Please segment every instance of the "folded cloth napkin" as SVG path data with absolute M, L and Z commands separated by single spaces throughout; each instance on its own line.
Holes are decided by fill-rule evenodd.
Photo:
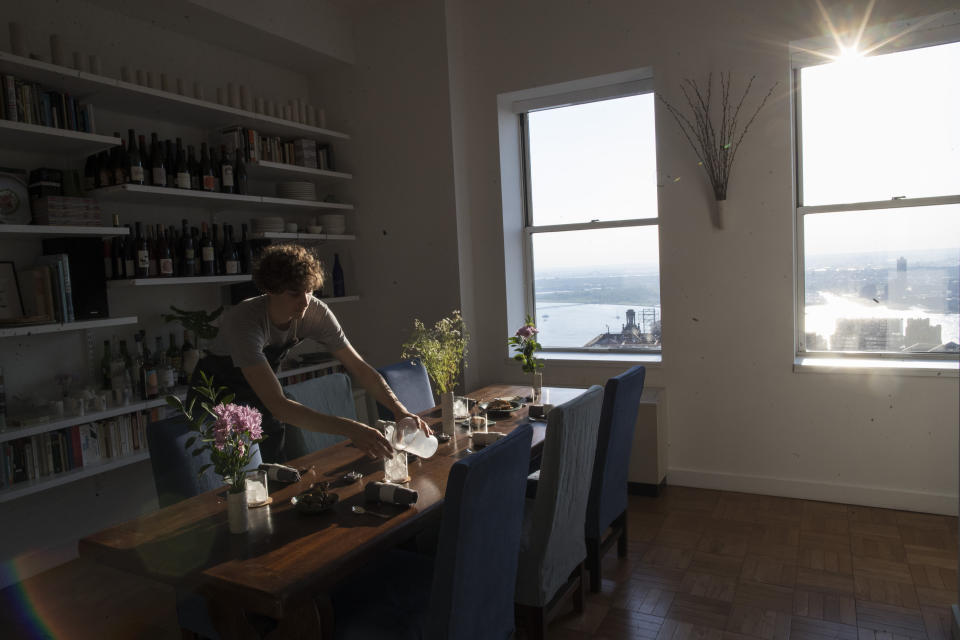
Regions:
M 365 490 L 365 496 L 368 501 L 374 501 L 402 505 L 414 504 L 418 499 L 418 491 L 393 484 L 380 482 L 373 482 L 366 485 Z

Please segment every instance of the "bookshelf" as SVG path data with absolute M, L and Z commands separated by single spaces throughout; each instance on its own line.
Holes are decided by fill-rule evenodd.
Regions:
M 108 289 L 118 289 L 131 287 L 152 286 L 173 286 L 214 284 L 223 285 L 250 281 L 253 277 L 247 273 L 238 275 L 210 276 L 175 277 L 158 277 L 111 280 L 107 282 Z
M 247 169 L 249 177 L 253 179 L 286 180 L 297 178 L 311 179 L 318 182 L 327 182 L 353 179 L 352 174 L 268 161 L 248 162 Z
M 318 201 L 309 201 L 263 196 L 232 194 L 133 184 L 125 184 L 95 189 L 91 193 L 99 202 L 114 204 L 156 203 L 173 206 L 202 206 L 221 209 L 228 207 L 244 208 L 295 209 L 305 210 L 310 209 L 352 210 L 354 206 L 350 204 Z
M 247 235 L 252 239 L 269 239 L 286 240 L 309 241 L 352 241 L 356 239 L 356 236 L 351 234 L 326 234 L 322 233 L 318 234 L 306 233 L 266 232 L 254 232 Z
M 90 155 L 114 147 L 120 143 L 119 138 L 64 129 L 0 119 L 0 148 L 19 151 L 28 150 L 33 153 L 61 153 L 79 156 Z
M 139 462 L 149 460 L 150 456 L 149 451 L 143 450 L 95 464 L 89 465 L 52 475 L 20 482 L 0 490 L 0 503 L 6 502 L 53 488 L 59 486 L 116 469 Z
M 109 318 L 61 323 L 48 323 L 13 326 L 0 326 L 0 338 L 48 334 L 129 325 L 137 324 L 138 320 L 137 316 L 127 316 L 123 317 Z
M 72 236 L 101 237 L 124 236 L 129 235 L 128 229 L 124 227 L 82 226 L 50 225 L 34 225 L 0 225 L 0 238 L 9 237 L 55 237 Z

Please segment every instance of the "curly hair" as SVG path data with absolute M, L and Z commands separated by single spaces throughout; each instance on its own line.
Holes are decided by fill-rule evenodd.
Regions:
M 252 274 L 253 282 L 260 291 L 266 293 L 279 293 L 287 291 L 316 291 L 323 286 L 324 276 L 320 260 L 309 250 L 299 245 L 289 244 L 280 244 L 266 247 L 257 261 Z

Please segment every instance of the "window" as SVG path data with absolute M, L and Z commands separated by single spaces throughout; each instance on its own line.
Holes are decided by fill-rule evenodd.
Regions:
M 960 117 L 960 42 L 949 42 L 860 57 L 849 56 L 826 63 L 794 55 L 797 132 L 798 354 L 867 354 L 884 357 L 957 359 L 960 341 Z
M 659 353 L 661 317 L 660 299 L 656 154 L 652 84 L 649 80 L 610 90 L 580 96 L 578 101 L 567 96 L 537 101 L 537 106 L 519 112 L 525 178 L 524 229 L 527 282 L 526 312 L 535 317 L 544 349 Z

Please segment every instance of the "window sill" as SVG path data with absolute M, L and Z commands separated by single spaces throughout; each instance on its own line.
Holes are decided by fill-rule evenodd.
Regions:
M 794 361 L 793 368 L 794 373 L 836 373 L 869 374 L 955 378 L 960 377 L 960 364 L 954 361 L 925 361 L 888 358 L 850 358 L 797 356 Z
M 557 364 L 612 364 L 621 365 L 625 363 L 630 364 L 640 364 L 650 367 L 657 367 L 661 365 L 662 359 L 662 354 L 615 353 L 603 352 L 598 353 L 554 351 L 546 352 L 538 352 L 537 357 Z

